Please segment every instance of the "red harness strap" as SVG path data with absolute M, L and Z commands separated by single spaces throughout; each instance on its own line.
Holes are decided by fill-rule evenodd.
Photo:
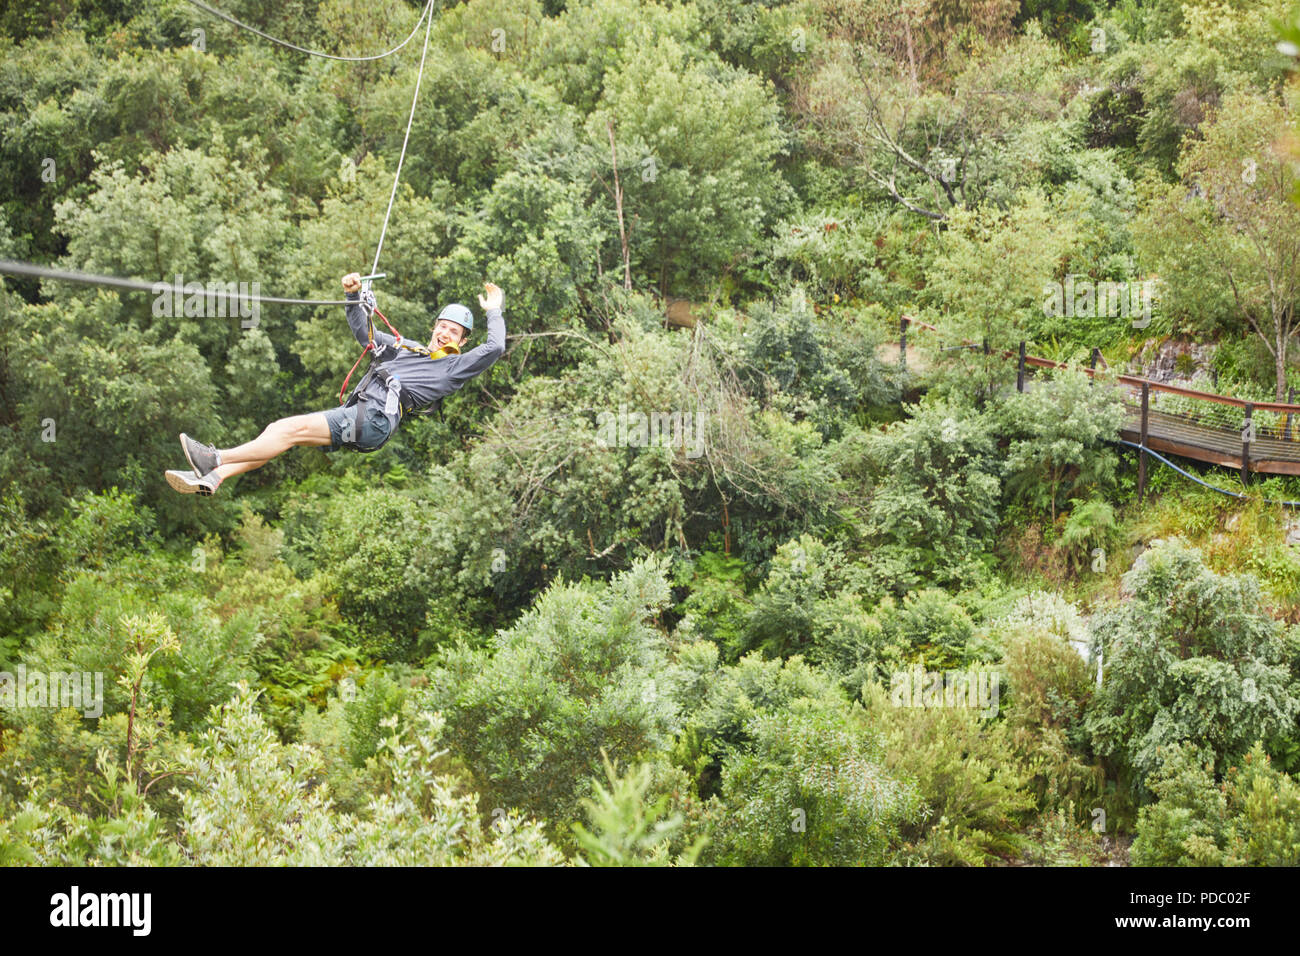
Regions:
M 399 339 L 402 337 L 395 328 L 377 308 L 374 309 L 374 314 L 379 316 L 395 337 Z
M 345 393 L 347 389 L 350 378 L 364 356 L 372 350 L 372 343 L 368 343 L 363 350 L 348 373 L 341 387 L 339 395 L 339 401 L 342 405 L 345 400 Z

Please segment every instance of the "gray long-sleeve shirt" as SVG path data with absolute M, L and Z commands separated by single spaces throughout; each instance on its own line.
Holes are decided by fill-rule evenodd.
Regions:
M 489 309 L 487 313 L 487 340 L 464 354 L 432 359 L 398 347 L 398 341 L 392 334 L 374 329 L 375 352 L 373 362 L 382 364 L 400 379 L 403 398 L 408 410 L 421 409 L 456 391 L 496 362 L 505 351 L 506 329 L 501 309 Z M 367 345 L 367 318 L 365 310 L 360 304 L 360 293 L 346 293 L 350 304 L 346 306 L 347 321 L 359 344 Z M 377 401 L 382 407 L 387 396 L 387 388 L 378 378 L 370 377 L 360 397 L 368 402 Z M 427 344 L 403 336 L 402 340 L 424 348 Z M 391 415 L 394 427 L 399 416 Z

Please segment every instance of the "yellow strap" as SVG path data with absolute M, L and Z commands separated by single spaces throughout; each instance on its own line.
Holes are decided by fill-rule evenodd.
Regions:
M 423 355 L 433 360 L 461 354 L 459 347 L 453 343 L 443 347 L 436 351 L 431 351 L 423 347 L 411 345 L 403 341 L 400 347 L 417 354 Z

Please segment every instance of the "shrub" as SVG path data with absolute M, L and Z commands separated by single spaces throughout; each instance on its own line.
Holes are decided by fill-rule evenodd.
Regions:
M 920 816 L 916 790 L 886 769 L 880 738 L 865 727 L 860 712 L 825 713 L 780 711 L 756 716 L 745 725 L 745 733 L 753 739 L 753 747 L 729 757 L 724 764 L 721 801 L 711 809 L 713 846 L 705 850 L 712 862 L 724 865 L 882 865 L 901 825 Z
M 668 795 L 653 796 L 655 771 L 651 764 L 640 764 L 621 776 L 613 763 L 606 761 L 605 768 L 609 789 L 598 782 L 593 783 L 594 798 L 582 800 L 592 829 L 579 823 L 574 826 L 575 838 L 582 852 L 578 858 L 578 863 L 593 866 L 643 866 L 692 865 L 707 842 L 702 837 L 674 859 L 670 847 L 684 827 L 682 814 L 670 812 Z
M 491 649 L 480 650 L 459 646 L 444 653 L 432 674 L 432 702 L 446 714 L 448 743 L 468 767 L 487 808 L 517 808 L 539 816 L 563 833 L 581 816 L 580 802 L 600 766 L 598 755 L 603 747 L 613 759 L 633 761 L 641 754 L 666 745 L 676 721 L 676 703 L 663 675 L 667 665 L 666 642 L 649 621 L 669 599 L 661 560 L 651 558 L 639 563 L 609 584 L 553 584 L 509 631 L 499 633 Z
M 911 408 L 912 417 L 879 433 L 861 433 L 847 440 L 841 452 L 846 480 L 865 481 L 873 488 L 862 516 L 874 544 L 869 558 L 879 584 L 900 595 L 916 589 L 924 582 L 946 584 L 981 578 L 979 558 L 998 522 L 1000 489 L 992 422 L 959 405 L 931 400 Z
M 1300 692 L 1293 652 L 1282 625 L 1262 610 L 1258 580 L 1249 575 L 1218 575 L 1204 566 L 1199 553 L 1176 540 L 1146 553 L 1122 579 L 1133 595 L 1127 602 L 1095 616 L 1092 629 L 1105 657 L 1105 677 L 1085 721 L 1097 753 L 1114 756 L 1137 775 L 1138 785 L 1161 767 L 1160 749 L 1188 740 L 1205 750 L 1216 769 L 1241 758 L 1256 740 L 1291 730 L 1300 707 Z
M 914 860 L 936 865 L 981 865 L 1017 854 L 1024 842 L 1018 834 L 1037 804 L 1029 788 L 1031 772 L 1016 756 L 1005 724 L 986 724 L 975 710 L 960 707 L 892 707 L 883 688 L 874 685 L 866 694 L 873 723 L 883 736 L 886 767 L 895 777 L 914 782 L 924 812 L 907 821 L 901 831 L 903 853 Z
M 1206 750 L 1184 742 L 1161 752 L 1161 766 L 1146 783 L 1158 800 L 1139 811 L 1138 833 L 1131 850 L 1135 866 L 1218 865 L 1288 866 L 1300 865 L 1300 784 L 1286 774 L 1275 770 L 1258 743 L 1245 754 L 1239 765 L 1229 768 L 1218 785 Z

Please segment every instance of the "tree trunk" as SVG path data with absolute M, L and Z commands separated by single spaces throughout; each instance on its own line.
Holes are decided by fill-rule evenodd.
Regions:
M 1285 402 L 1286 386 L 1286 338 L 1280 337 L 1275 357 L 1275 365 L 1276 387 L 1275 402 Z
M 904 27 L 910 72 L 912 92 L 915 96 L 919 89 L 912 33 L 910 24 L 905 16 L 904 21 Z
M 624 270 L 624 289 L 630 291 L 632 287 L 630 273 L 630 261 L 628 240 L 624 220 L 622 200 L 623 195 L 617 165 L 617 158 L 613 122 L 611 118 L 607 123 L 607 128 L 611 145 L 615 191 L 616 208 Z
M 1286 370 L 1290 339 L 1293 333 L 1294 315 L 1290 305 L 1286 304 L 1274 313 L 1274 325 L 1276 346 L 1274 350 L 1275 366 L 1276 401 L 1281 402 L 1285 401 L 1286 389 Z

